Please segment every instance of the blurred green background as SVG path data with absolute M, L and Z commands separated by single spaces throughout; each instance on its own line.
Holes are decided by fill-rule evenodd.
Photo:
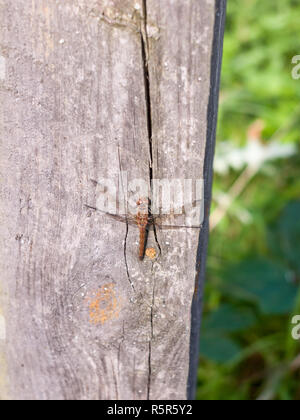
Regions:
M 300 54 L 299 28 L 300 16 L 300 4 L 298 0 L 248 1 L 228 0 L 228 7 L 225 39 L 215 168 L 214 197 L 211 219 L 211 230 L 205 298 L 204 316 L 201 338 L 201 361 L 199 370 L 197 398 L 203 400 L 300 400 L 300 342 L 292 339 L 292 317 L 300 313 L 300 159 L 299 154 L 300 132 L 300 80 L 292 79 L 292 57 Z

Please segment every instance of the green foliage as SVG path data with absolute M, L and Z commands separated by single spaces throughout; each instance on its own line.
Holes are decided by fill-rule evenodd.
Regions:
M 270 262 L 266 260 L 254 259 L 255 258 L 243 261 L 229 268 L 227 272 L 224 276 L 225 282 L 227 279 L 226 286 L 225 295 L 234 297 L 242 301 L 252 302 L 263 314 L 286 314 L 293 310 L 297 292 L 295 285 L 288 281 L 288 272 L 285 267 Z
M 284 260 L 289 266 L 293 270 L 300 276 L 300 240 L 299 242 L 300 234 L 300 201 L 290 203 L 286 208 L 271 232 L 270 233 L 270 246 L 276 254 L 278 258 Z
M 231 339 L 227 337 L 220 334 L 213 334 L 209 335 L 209 334 L 202 333 L 201 346 L 202 355 L 210 359 L 220 363 L 223 363 L 231 361 L 239 355 L 241 350 L 241 347 Z
M 227 31 L 225 41 L 225 51 L 223 64 L 221 121 L 220 128 L 223 138 L 231 138 L 238 142 L 245 139 L 245 127 L 252 118 L 262 118 L 266 123 L 265 135 L 270 136 L 289 121 L 292 114 L 299 112 L 300 83 L 295 82 L 291 76 L 292 67 L 291 62 L 293 56 L 299 54 L 299 43 L 297 37 L 300 13 L 298 3 L 291 0 L 275 0 L 271 2 L 264 2 L 257 0 L 249 0 L 242 5 L 238 0 L 229 0 L 228 5 Z M 285 134 L 284 140 L 298 141 L 298 135 L 299 121 L 294 127 Z M 229 116 L 232 124 L 225 122 Z
M 219 306 L 217 310 L 207 316 L 205 324 L 204 332 L 214 331 L 215 334 L 221 332 L 230 333 L 238 331 L 241 331 L 254 325 L 256 321 L 256 318 L 252 310 L 248 308 L 239 308 L 229 304 L 224 304 Z
M 210 242 L 203 326 L 201 337 L 201 362 L 199 370 L 198 398 L 212 400 L 241 400 L 264 399 L 295 400 L 300 399 L 300 361 L 296 362 L 300 349 L 300 343 L 291 338 L 291 318 L 300 312 L 300 162 L 299 153 L 291 157 L 279 159 L 267 163 L 246 183 L 241 193 L 237 195 L 221 221 L 211 234 Z M 258 139 L 267 146 L 276 140 L 284 144 L 292 143 L 299 148 L 300 138 L 300 81 L 292 78 L 292 56 L 300 54 L 299 40 L 297 36 L 300 17 L 300 3 L 292 0 L 276 0 L 269 2 L 250 0 L 242 4 L 237 0 L 229 0 L 223 64 L 220 110 L 217 143 L 226 142 L 233 152 L 239 147 L 245 147 L 249 142 L 249 127 L 259 119 L 265 126 Z M 230 169 L 227 174 L 215 174 L 214 197 L 227 193 L 235 182 L 243 178 L 244 170 Z M 220 203 L 214 200 L 213 211 L 219 209 Z

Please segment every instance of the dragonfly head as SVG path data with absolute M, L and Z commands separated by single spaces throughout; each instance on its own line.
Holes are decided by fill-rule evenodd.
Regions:
M 143 214 L 148 215 L 149 211 L 149 199 L 144 197 L 145 198 L 139 198 L 139 200 L 137 202 L 138 209 L 139 213 Z

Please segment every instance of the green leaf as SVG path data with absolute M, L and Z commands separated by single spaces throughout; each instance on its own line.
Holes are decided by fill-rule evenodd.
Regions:
M 292 311 L 297 293 L 297 288 L 289 280 L 289 272 L 283 267 L 266 260 L 255 259 L 242 262 L 235 266 L 230 268 L 226 273 L 226 285 L 225 292 L 230 295 L 245 300 L 256 303 L 264 314 L 284 314 Z
M 276 253 L 282 256 L 285 261 L 295 270 L 300 274 L 300 216 L 300 201 L 299 201 L 289 203 L 283 212 L 275 229 L 271 237 L 274 240 L 271 246 Z
M 221 336 L 215 335 L 210 335 L 202 334 L 200 342 L 200 354 L 204 357 L 210 360 L 220 363 L 226 363 L 230 362 L 234 359 L 239 355 L 241 351 L 241 347 L 232 340 L 232 339 Z
M 203 330 L 210 332 L 215 332 L 215 331 L 228 333 L 233 332 L 244 330 L 252 326 L 256 323 L 256 318 L 252 310 L 245 308 L 238 308 L 233 306 L 229 304 L 225 304 L 220 306 L 217 310 L 206 317 L 203 322 Z

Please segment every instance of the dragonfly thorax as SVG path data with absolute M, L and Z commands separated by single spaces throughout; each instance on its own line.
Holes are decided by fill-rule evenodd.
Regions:
M 138 211 L 135 219 L 137 224 L 140 229 L 145 229 L 147 226 L 149 222 L 149 202 L 148 198 L 140 198 L 137 202 Z
M 147 227 L 149 220 L 149 219 L 148 215 L 146 215 L 138 213 L 136 217 L 136 222 L 137 224 L 140 229 L 145 229 Z

